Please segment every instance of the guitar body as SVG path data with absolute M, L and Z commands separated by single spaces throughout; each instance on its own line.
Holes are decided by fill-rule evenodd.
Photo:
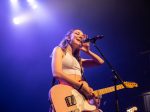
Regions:
M 66 85 L 59 84 L 54 86 L 53 86 L 49 92 L 49 93 L 51 97 L 52 102 L 56 112 L 77 112 L 92 111 L 96 109 L 96 106 L 89 104 L 88 102 L 82 94 L 81 94 L 75 89 L 70 86 Z

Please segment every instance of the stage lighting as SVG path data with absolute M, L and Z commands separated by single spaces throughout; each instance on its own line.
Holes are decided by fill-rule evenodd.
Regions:
M 16 25 L 21 24 L 28 21 L 30 19 L 31 19 L 29 15 L 23 15 L 21 16 L 20 16 L 13 18 L 13 23 L 16 24 Z
M 38 6 L 35 4 L 33 6 L 32 4 L 32 9 L 37 9 Z
M 10 0 L 12 4 L 13 3 L 17 3 L 19 1 L 17 0 Z
M 20 17 L 17 17 L 13 18 L 13 23 L 17 25 L 18 24 L 22 23 L 23 21 Z
M 20 5 L 18 0 L 10 0 L 11 6 L 11 10 L 13 15 L 18 13 L 20 10 Z
M 36 9 L 38 6 L 36 1 L 34 0 L 27 0 L 28 4 L 33 8 L 31 9 Z
M 18 0 L 10 0 L 12 7 L 14 8 L 19 6 L 19 4 Z

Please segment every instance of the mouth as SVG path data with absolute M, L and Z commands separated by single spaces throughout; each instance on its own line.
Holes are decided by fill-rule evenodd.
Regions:
M 80 42 L 81 42 L 81 39 L 77 38 L 76 40 Z

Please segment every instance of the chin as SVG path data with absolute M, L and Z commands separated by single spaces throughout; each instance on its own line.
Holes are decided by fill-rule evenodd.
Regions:
M 74 48 L 76 49 L 80 49 L 80 45 L 75 45 Z

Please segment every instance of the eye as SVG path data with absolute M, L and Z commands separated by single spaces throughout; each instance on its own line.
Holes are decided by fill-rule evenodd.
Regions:
M 79 35 L 81 33 L 79 32 L 75 32 L 75 34 Z

